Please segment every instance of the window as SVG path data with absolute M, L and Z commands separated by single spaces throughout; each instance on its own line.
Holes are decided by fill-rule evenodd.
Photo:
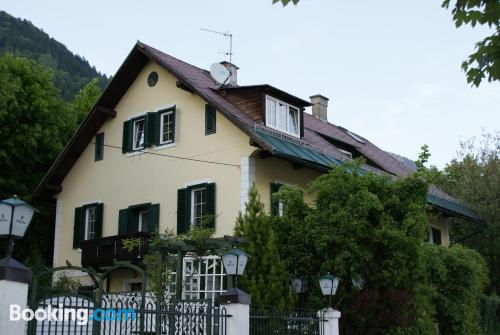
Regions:
M 103 159 L 104 149 L 104 133 L 102 132 L 95 135 L 95 161 L 98 161 Z
M 130 292 L 137 292 L 142 291 L 142 282 L 132 282 L 134 283 L 129 283 Z
M 280 190 L 283 185 L 284 184 L 276 183 L 271 183 L 271 214 L 274 215 L 280 216 L 280 217 L 284 215 L 284 205 L 282 201 L 274 198 L 274 194 L 276 194 Z
M 73 235 L 73 248 L 77 249 L 82 247 L 83 241 L 101 238 L 102 234 L 103 212 L 103 203 L 94 203 L 75 208 Z
M 175 126 L 175 109 L 168 109 L 170 110 L 160 112 L 160 125 L 159 140 L 158 145 L 173 143 L 174 142 Z
M 145 127 L 145 119 L 139 119 L 133 122 L 133 150 L 137 150 L 145 148 L 144 147 Z
M 299 109 L 279 100 L 269 96 L 266 96 L 266 126 L 279 130 L 298 137 L 300 136 L 300 120 L 299 122 L 300 113 Z
M 149 233 L 157 232 L 159 228 L 159 216 L 160 204 L 153 204 L 147 203 L 145 204 L 133 205 L 119 211 L 118 224 L 118 235 L 141 232 L 151 232 Z
M 442 243 L 441 234 L 441 230 L 437 229 L 438 228 L 431 227 L 432 243 L 436 245 L 441 245 Z
M 187 232 L 192 225 L 202 225 L 208 228 L 215 228 L 216 210 L 215 199 L 216 201 L 215 187 L 215 183 L 205 183 L 186 187 L 178 190 L 177 217 L 177 234 L 182 234 Z
M 206 204 L 206 188 L 193 189 L 191 192 L 191 201 L 192 199 L 191 206 L 191 224 L 196 225 L 201 225 L 203 221 L 203 217 L 207 214 Z
M 205 135 L 208 135 L 216 133 L 216 109 L 211 106 L 207 104 L 205 106 Z
M 97 207 L 93 206 L 92 207 L 88 207 L 86 208 L 85 219 L 85 240 L 91 240 L 95 238 L 96 234 L 96 208 Z

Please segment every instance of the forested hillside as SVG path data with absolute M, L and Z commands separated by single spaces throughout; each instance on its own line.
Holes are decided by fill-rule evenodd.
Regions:
M 52 38 L 46 33 L 32 24 L 31 22 L 14 17 L 3 11 L 0 11 L 0 56 L 6 52 L 10 52 L 17 56 L 23 56 L 34 60 L 41 64 L 51 68 L 54 72 L 54 83 L 61 92 L 62 98 L 67 101 L 71 100 L 92 78 L 98 77 L 99 85 L 102 89 L 107 82 L 108 78 L 100 73 L 82 57 L 74 54 L 66 48 L 66 46 Z

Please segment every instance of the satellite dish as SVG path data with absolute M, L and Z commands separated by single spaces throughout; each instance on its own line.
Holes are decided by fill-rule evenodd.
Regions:
M 222 65 L 218 63 L 215 63 L 210 66 L 210 73 L 212 77 L 218 84 L 223 85 L 226 83 L 229 78 L 231 74 L 228 69 L 227 69 Z

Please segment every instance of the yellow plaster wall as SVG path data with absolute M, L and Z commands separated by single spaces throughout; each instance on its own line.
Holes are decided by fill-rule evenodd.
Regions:
M 105 132 L 104 141 L 106 145 L 121 147 L 122 141 L 123 123 L 133 116 L 147 112 L 153 112 L 170 105 L 176 104 L 176 146 L 161 149 L 147 148 L 148 152 L 164 155 L 171 155 L 196 159 L 228 163 L 236 166 L 216 165 L 147 154 L 122 154 L 120 149 L 105 147 L 103 161 L 94 162 L 94 144 L 90 143 L 62 183 L 62 192 L 57 196 L 63 199 L 61 218 L 60 245 L 57 265 L 63 265 L 67 259 L 74 264 L 80 264 L 80 252 L 72 248 L 74 209 L 85 203 L 97 201 L 104 203 L 103 222 L 103 236 L 109 236 L 118 234 L 118 211 L 131 205 L 150 202 L 160 204 L 160 231 L 176 230 L 177 189 L 185 187 L 186 183 L 202 180 L 207 178 L 216 183 L 216 206 L 217 216 L 216 235 L 230 234 L 240 206 L 240 170 L 239 166 L 241 157 L 250 155 L 256 148 L 249 146 L 249 137 L 217 111 L 217 133 L 205 136 L 205 101 L 198 96 L 177 88 L 175 78 L 155 63 L 148 63 L 116 107 L 117 117 L 106 120 L 99 132 Z M 157 85 L 151 88 L 147 84 L 147 76 L 153 70 L 158 72 L 159 78 Z

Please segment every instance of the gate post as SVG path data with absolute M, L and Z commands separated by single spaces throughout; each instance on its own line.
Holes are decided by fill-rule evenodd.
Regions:
M 233 288 L 223 293 L 217 298 L 217 302 L 220 304 L 221 308 L 225 308 L 228 316 L 226 319 L 226 333 L 224 333 L 222 328 L 220 335 L 249 335 L 250 323 L 250 310 L 251 296 L 237 288 Z
M 19 313 L 27 307 L 28 297 L 28 289 L 32 279 L 32 271 L 22 264 L 13 259 L 8 257 L 0 260 L 0 334 L 24 334 L 27 323 L 21 319 L 13 321 L 10 320 L 10 305 L 19 305 L 20 307 Z
M 330 307 L 324 309 L 319 311 L 320 320 L 324 320 L 325 321 L 320 321 L 319 325 L 320 329 L 320 334 L 325 335 L 339 335 L 339 320 L 341 316 L 341 312 Z

